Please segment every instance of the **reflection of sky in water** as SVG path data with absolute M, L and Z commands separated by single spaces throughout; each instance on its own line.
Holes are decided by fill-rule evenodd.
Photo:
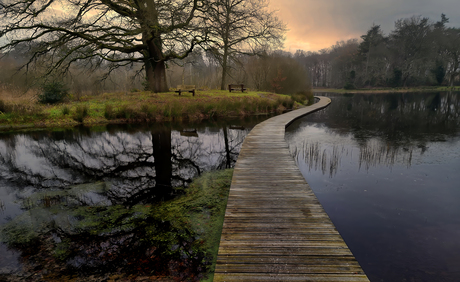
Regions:
M 356 129 L 352 132 L 347 132 L 334 123 L 338 116 L 328 116 L 327 108 L 323 114 L 324 120 L 313 115 L 295 123 L 293 128 L 288 129 L 286 138 L 301 171 L 343 237 L 372 281 L 460 281 L 460 135 L 449 133 L 426 134 L 419 132 L 399 143 L 378 135 L 385 130 L 375 127 L 376 134 L 363 133 Z M 334 126 L 329 128 L 329 117 Z
M 56 138 L 45 132 L 41 134 L 12 134 L 0 140 L 0 226 L 24 213 L 24 209 L 29 201 L 43 205 L 47 197 L 52 201 L 52 193 L 57 190 L 68 191 L 65 197 L 61 197 L 56 201 L 65 202 L 64 206 L 78 202 L 91 206 L 101 205 L 108 206 L 113 204 L 112 195 L 128 198 L 132 194 L 155 188 L 156 174 L 156 166 L 163 166 L 154 157 L 153 143 L 159 142 L 161 150 L 171 150 L 171 163 L 173 171 L 170 182 L 172 186 L 182 186 L 200 173 L 233 165 L 245 136 L 251 129 L 236 130 L 225 127 L 227 131 L 225 135 L 222 126 L 213 128 L 201 126 L 190 136 L 184 136 L 178 131 L 167 128 L 139 130 L 132 132 L 120 130 L 81 134 L 77 131 L 69 133 L 62 138 Z M 16 251 L 8 250 L 4 244 L 0 243 L 0 274 L 9 273 L 19 268 L 19 255 Z M 101 185 L 108 187 L 109 193 L 90 190 Z M 112 172 L 124 166 L 129 168 L 114 176 Z M 227 162 L 227 148 L 232 160 Z M 63 208 L 61 217 L 55 217 L 61 219 L 66 217 Z M 51 217 L 45 213 L 39 216 Z M 27 217 L 34 221 L 34 215 Z M 90 188 L 81 188 L 88 184 Z M 171 136 L 169 141 L 165 134 Z M 121 203 L 117 199 L 114 203 Z

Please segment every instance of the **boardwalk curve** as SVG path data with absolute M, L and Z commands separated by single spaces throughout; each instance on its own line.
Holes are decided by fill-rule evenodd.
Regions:
M 290 153 L 285 138 L 285 128 L 296 119 L 330 105 L 330 98 L 318 97 L 320 101 L 313 105 L 271 118 L 257 125 L 245 139 L 234 170 L 219 249 L 214 277 L 214 282 L 221 281 L 369 281 L 302 175 Z

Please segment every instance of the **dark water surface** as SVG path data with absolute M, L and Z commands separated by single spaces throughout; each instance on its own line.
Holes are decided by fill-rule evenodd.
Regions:
M 42 131 L 19 133 L 0 133 L 0 238 L 5 243 L 0 243 L 0 281 L 2 276 L 36 277 L 33 275 L 48 275 L 52 272 L 61 273 L 79 273 L 84 277 L 94 273 L 102 276 L 105 272 L 158 275 L 178 275 L 184 277 L 200 277 L 210 259 L 174 251 L 192 243 L 193 238 L 187 238 L 187 230 L 175 229 L 160 219 L 146 216 L 152 211 L 148 208 L 153 204 L 174 198 L 185 192 L 179 187 L 185 187 L 196 177 L 207 171 L 229 168 L 234 166 L 243 140 L 253 126 L 267 117 L 235 121 L 194 124 L 133 125 L 97 127 L 57 131 Z M 161 251 L 172 255 L 162 258 L 158 246 L 150 246 L 144 241 L 151 227 L 164 230 L 165 240 L 178 240 L 179 245 Z M 164 239 L 153 230 L 159 241 Z
M 291 150 L 303 174 L 346 242 L 356 257 L 371 281 L 460 281 L 460 92 L 447 93 L 431 93 L 328 95 L 333 101 L 328 108 L 297 121 L 288 128 L 286 136 Z

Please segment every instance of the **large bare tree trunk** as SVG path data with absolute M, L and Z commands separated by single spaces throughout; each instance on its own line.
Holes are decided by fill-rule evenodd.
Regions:
M 157 26 L 159 22 L 158 17 L 158 12 L 156 8 L 154 0 L 142 0 L 143 4 L 145 8 L 141 25 L 143 29 L 142 38 L 143 43 L 147 46 L 148 51 L 144 51 L 144 60 L 148 90 L 155 92 L 166 92 L 169 90 L 167 85 L 166 72 L 161 35 L 158 31 L 151 27 Z
M 151 60 L 145 63 L 145 67 L 147 83 L 147 89 L 156 93 L 161 92 L 167 92 L 169 89 L 167 85 L 166 74 L 166 70 L 164 61 L 157 62 L 153 62 L 151 58 Z
M 226 82 L 227 72 L 228 66 L 227 68 L 228 60 L 228 55 L 225 49 L 224 51 L 222 65 L 222 69 L 221 86 L 221 90 L 226 90 Z

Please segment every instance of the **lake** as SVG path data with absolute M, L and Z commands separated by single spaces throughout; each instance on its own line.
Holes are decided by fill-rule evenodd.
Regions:
M 460 281 L 460 93 L 456 92 L 435 93 L 345 94 L 319 94 L 332 98 L 332 103 L 328 108 L 298 120 L 286 130 L 286 139 L 301 171 L 335 225 L 371 281 Z
M 183 224 L 172 222 L 184 219 L 185 214 L 169 215 L 172 219 L 155 215 L 158 205 L 183 195 L 194 178 L 208 171 L 220 170 L 233 167 L 244 139 L 254 125 L 268 118 L 263 116 L 227 121 L 211 121 L 195 124 L 114 125 L 56 130 L 46 130 L 11 133 L 0 133 L 0 232 L 4 243 L 0 243 L 0 278 L 9 276 L 24 279 L 39 280 L 44 277 L 60 279 L 61 275 L 88 277 L 92 275 L 96 281 L 112 274 L 147 275 L 164 276 L 197 281 L 206 273 L 212 259 L 195 245 L 203 240 Z M 203 207 L 204 214 L 209 211 Z
M 75 274 L 95 280 L 108 274 L 127 273 L 133 275 L 173 276 L 177 279 L 196 281 L 203 277 L 209 264 L 209 258 L 177 252 L 190 246 L 195 239 L 187 235 L 188 230 L 175 227 L 166 220 L 145 216 L 153 205 L 177 198 L 185 193 L 192 179 L 208 171 L 233 167 L 244 139 L 253 126 L 268 117 L 261 117 L 234 121 L 191 124 L 119 125 L 10 133 L 0 133 L 0 226 L 5 244 L 0 243 L 0 278 L 13 275 L 23 279 L 38 280 L 41 274 L 49 277 Z M 294 122 L 286 131 L 286 139 L 301 171 L 371 281 L 460 281 L 460 92 L 447 93 L 339 94 L 321 94 L 332 98 L 332 104 L 325 109 Z M 145 242 L 147 235 L 145 226 L 156 226 L 155 237 L 162 231 L 160 240 L 182 240 L 171 248 L 155 248 Z

